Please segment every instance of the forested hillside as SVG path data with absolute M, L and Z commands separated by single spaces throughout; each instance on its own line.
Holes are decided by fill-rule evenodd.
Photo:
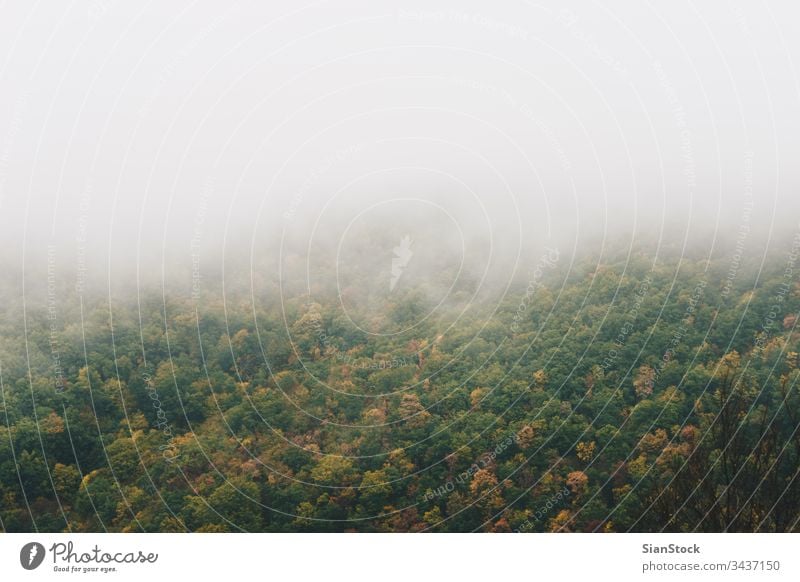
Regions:
M 797 249 L 793 253 L 778 253 L 732 270 L 731 259 L 657 257 L 645 251 L 603 262 L 546 255 L 507 290 L 475 297 L 469 284 L 455 289 L 443 304 L 421 285 L 400 286 L 374 300 L 369 279 L 340 292 L 324 289 L 278 294 L 244 288 L 226 296 L 145 289 L 125 299 L 60 294 L 57 306 L 4 288 L 0 318 L 2 409 L 0 413 L 0 525 L 4 531 L 552 531 L 585 532 L 664 531 L 800 531 L 800 417 Z

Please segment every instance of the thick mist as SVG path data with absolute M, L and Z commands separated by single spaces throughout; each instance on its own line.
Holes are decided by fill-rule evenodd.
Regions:
M 383 2 L 239 3 L 185 2 L 143 6 L 92 0 L 71 7 L 53 2 L 5 6 L 0 25 L 0 253 L 9 285 L 29 274 L 28 286 L 41 284 L 44 272 L 58 270 L 60 286 L 87 289 L 175 280 L 188 293 L 206 280 L 257 275 L 312 288 L 319 273 L 369 271 L 390 282 L 395 247 L 411 240 L 408 283 L 420 284 L 447 270 L 502 287 L 512 277 L 527 277 L 546 248 L 558 248 L 563 256 L 601 250 L 608 241 L 627 247 L 642 236 L 655 246 L 712 253 L 725 246 L 759 254 L 774 234 L 796 230 L 800 135 L 797 10 L 790 5 L 753 7 L 743 2 L 709 6 L 680 3 L 663 6 L 626 2 L 610 8 L 580 4 L 514 2 L 492 7 L 477 2 L 395 3 Z

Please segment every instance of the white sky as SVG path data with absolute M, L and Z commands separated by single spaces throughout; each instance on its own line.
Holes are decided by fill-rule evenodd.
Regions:
M 85 237 L 89 255 L 127 260 L 140 249 L 187 259 L 192 239 L 204 248 L 219 248 L 224 241 L 278 233 L 286 226 L 314 224 L 340 238 L 343 225 L 395 205 L 431 218 L 443 213 L 465 233 L 515 237 L 520 224 L 523 238 L 568 232 L 624 232 L 632 228 L 736 231 L 752 201 L 752 226 L 797 220 L 800 137 L 800 11 L 794 2 L 615 2 L 612 7 L 576 2 L 238 2 L 89 2 L 5 2 L 0 19 L 0 239 L 7 257 L 35 254 L 54 241 L 65 254 Z

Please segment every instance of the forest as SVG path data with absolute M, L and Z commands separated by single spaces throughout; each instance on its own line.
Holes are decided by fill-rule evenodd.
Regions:
M 730 254 L 658 253 L 646 245 L 602 256 L 550 250 L 529 258 L 519 277 L 501 291 L 478 294 L 475 277 L 461 275 L 443 303 L 436 291 L 453 274 L 447 269 L 376 294 L 367 275 L 355 270 L 349 288 L 251 285 L 247 281 L 223 295 L 197 288 L 144 287 L 126 295 L 92 293 L 53 279 L 37 293 L 15 287 L 7 276 L 0 290 L 0 526 L 6 532 L 770 532 L 800 531 L 800 369 L 798 240 L 767 255 L 732 261 Z

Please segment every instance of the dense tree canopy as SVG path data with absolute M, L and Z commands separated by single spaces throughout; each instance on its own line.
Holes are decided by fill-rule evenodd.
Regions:
M 61 302 L 57 318 L 50 317 L 46 303 L 25 305 L 6 289 L 0 331 L 2 398 L 0 416 L 0 524 L 5 531 L 795 531 L 800 530 L 800 401 L 797 390 L 800 341 L 796 328 L 800 289 L 783 256 L 773 256 L 758 274 L 741 271 L 731 287 L 728 261 L 650 259 L 643 253 L 618 261 L 580 260 L 569 269 L 554 268 L 532 287 L 523 280 L 503 295 L 473 298 L 466 286 L 446 305 L 434 305 L 425 288 L 400 289 L 375 304 L 359 303 L 360 288 L 290 295 L 185 297 L 158 291 L 111 304 L 103 297 Z

